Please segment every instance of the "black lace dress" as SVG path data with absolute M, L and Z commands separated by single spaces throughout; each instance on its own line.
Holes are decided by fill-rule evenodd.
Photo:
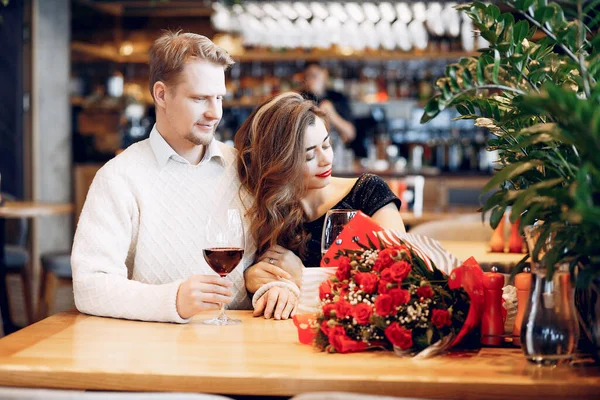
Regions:
M 358 179 L 353 187 L 347 195 L 335 205 L 332 209 L 352 209 L 359 210 L 370 216 L 386 205 L 393 202 L 400 210 L 401 202 L 394 194 L 382 178 L 376 175 L 370 174 L 363 174 Z M 315 220 L 304 224 L 304 229 L 311 235 L 307 245 L 307 252 L 304 258 L 297 254 L 299 256 L 306 267 L 317 267 L 320 265 L 321 253 L 321 239 L 325 216 L 325 214 Z

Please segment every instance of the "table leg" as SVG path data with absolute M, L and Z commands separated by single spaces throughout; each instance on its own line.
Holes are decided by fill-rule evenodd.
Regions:
M 3 330 L 6 335 L 12 333 L 18 329 L 12 321 L 10 311 L 6 281 L 6 273 L 7 269 L 5 263 L 5 219 L 0 217 L 0 312 L 2 316 Z

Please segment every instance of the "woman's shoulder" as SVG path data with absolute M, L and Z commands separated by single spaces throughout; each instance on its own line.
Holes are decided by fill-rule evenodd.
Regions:
M 359 178 L 347 178 L 331 177 L 331 183 L 335 192 L 340 193 L 347 193 L 351 191 L 356 184 Z
M 374 214 L 380 208 L 391 202 L 395 203 L 399 209 L 401 202 L 390 188 L 384 179 L 375 174 L 365 173 L 358 178 L 348 197 L 350 202 L 356 205 L 355 207 L 370 215 Z
M 364 173 L 357 179 L 353 189 L 360 191 L 365 191 L 365 190 L 369 191 L 376 190 L 389 189 L 389 188 L 385 180 L 379 176 L 375 174 L 369 173 Z

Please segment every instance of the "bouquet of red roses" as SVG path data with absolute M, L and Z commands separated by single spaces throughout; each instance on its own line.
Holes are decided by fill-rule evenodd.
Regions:
M 321 350 L 344 353 L 376 348 L 394 349 L 399 354 L 412 354 L 422 352 L 419 356 L 424 357 L 443 351 L 453 345 L 469 313 L 470 303 L 469 296 L 459 283 L 448 277 L 429 260 L 424 258 L 408 244 L 399 239 L 399 243 L 388 248 L 381 242 L 376 247 L 368 236 L 369 246 L 359 244 L 359 250 L 337 250 L 338 268 L 336 274 L 321 284 L 319 288 L 322 310 L 317 320 L 318 330 L 315 343 Z

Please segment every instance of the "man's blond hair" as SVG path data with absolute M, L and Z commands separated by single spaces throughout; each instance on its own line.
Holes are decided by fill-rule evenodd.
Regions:
M 149 58 L 150 76 L 150 91 L 154 98 L 153 89 L 156 82 L 160 81 L 168 84 L 175 85 L 179 75 L 182 71 L 186 62 L 191 59 L 206 60 L 222 66 L 226 69 L 235 63 L 230 55 L 223 49 L 215 45 L 211 40 L 204 36 L 192 33 L 187 33 L 168 31 L 155 41 L 150 50 Z

